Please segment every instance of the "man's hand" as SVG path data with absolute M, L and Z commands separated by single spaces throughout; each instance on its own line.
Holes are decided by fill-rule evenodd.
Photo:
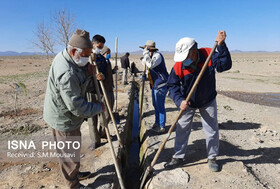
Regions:
M 96 73 L 96 66 L 92 64 L 89 64 L 88 67 L 88 73 L 91 75 L 95 75 Z
M 183 110 L 183 111 L 187 109 L 187 108 L 190 104 L 190 102 L 188 102 L 185 100 L 181 102 L 180 109 Z
M 100 73 L 96 74 L 96 76 L 97 80 L 101 81 L 105 80 L 105 76 L 101 73 Z
M 226 33 L 223 29 L 223 31 L 218 31 L 217 37 L 216 40 L 218 43 L 218 45 L 222 45 L 224 42 L 226 38 Z

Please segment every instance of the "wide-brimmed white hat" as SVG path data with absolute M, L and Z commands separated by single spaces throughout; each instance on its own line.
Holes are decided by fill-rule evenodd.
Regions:
M 193 46 L 196 42 L 193 38 L 183 37 L 185 38 L 181 38 L 176 44 L 176 48 L 175 50 L 174 61 L 176 62 L 180 62 L 184 61 L 187 57 L 189 53 L 189 51 Z

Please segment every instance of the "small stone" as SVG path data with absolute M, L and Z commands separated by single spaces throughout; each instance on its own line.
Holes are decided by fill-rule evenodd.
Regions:
M 266 133 L 268 130 L 267 126 L 264 126 L 260 128 L 260 132 L 262 133 Z
M 253 135 L 251 138 L 251 141 L 255 143 L 260 143 L 260 139 L 257 137 Z
M 45 171 L 43 172 L 47 172 L 51 171 L 51 168 L 46 167 L 42 169 Z
M 231 120 L 229 120 L 226 122 L 232 124 L 234 122 Z
M 246 173 L 248 172 L 248 171 L 246 167 L 244 166 L 245 167 L 241 170 Z

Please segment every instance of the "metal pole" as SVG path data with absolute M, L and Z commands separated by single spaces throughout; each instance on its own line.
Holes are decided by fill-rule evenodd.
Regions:
M 144 94 L 145 80 L 142 81 L 141 92 L 141 102 L 139 112 L 139 127 L 140 127 L 142 119 L 143 104 Z M 147 67 L 145 63 L 144 68 L 144 74 L 146 74 L 146 71 Z
M 115 91 L 116 89 L 115 96 L 115 112 L 119 111 L 117 109 L 117 97 L 118 99 L 117 95 L 118 87 L 117 88 L 118 76 L 118 72 L 116 69 L 115 78 Z M 117 61 L 118 47 L 118 37 L 116 37 L 115 46 L 115 66 L 117 66 Z

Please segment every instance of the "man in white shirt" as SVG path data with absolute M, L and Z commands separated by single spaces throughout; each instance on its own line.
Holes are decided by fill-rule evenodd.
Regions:
M 163 133 L 165 130 L 166 117 L 165 104 L 165 100 L 168 89 L 167 88 L 167 80 L 169 76 L 166 67 L 163 55 L 161 54 L 155 46 L 155 42 L 153 41 L 148 40 L 144 46 L 139 48 L 143 48 L 143 55 L 142 64 L 147 66 L 148 68 L 148 77 L 152 91 L 152 97 L 153 105 L 155 109 L 155 122 L 153 126 L 154 130 L 159 133 Z M 143 79 L 147 78 L 146 77 L 146 73 L 144 73 Z

